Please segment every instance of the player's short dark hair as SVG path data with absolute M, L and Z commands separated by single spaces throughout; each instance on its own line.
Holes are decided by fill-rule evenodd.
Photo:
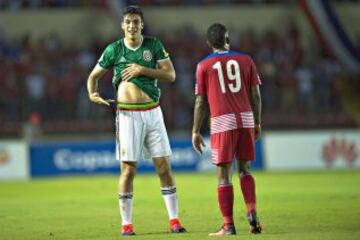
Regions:
M 225 46 L 225 43 L 228 43 L 228 39 L 225 36 L 225 35 L 227 31 L 226 27 L 222 24 L 218 23 L 214 23 L 208 28 L 207 33 L 207 39 L 210 45 L 214 48 L 219 49 Z
M 123 12 L 122 16 L 125 17 L 125 15 L 130 14 L 132 14 L 139 15 L 142 21 L 144 21 L 144 18 L 143 13 L 140 7 L 135 5 L 130 5 L 128 6 L 127 6 Z

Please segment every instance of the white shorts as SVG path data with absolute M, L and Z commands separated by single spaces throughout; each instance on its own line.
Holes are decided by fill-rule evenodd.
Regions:
M 169 156 L 172 154 L 163 118 L 163 115 L 160 106 L 154 108 L 149 110 L 117 110 L 116 119 L 116 159 L 123 161 L 138 161 L 141 157 L 141 153 L 143 153 L 143 159 L 150 159 L 156 157 L 162 157 Z

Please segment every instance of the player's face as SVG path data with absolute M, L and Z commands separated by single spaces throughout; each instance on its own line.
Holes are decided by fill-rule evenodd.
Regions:
M 133 40 L 138 39 L 141 37 L 143 27 L 143 23 L 140 16 L 136 14 L 127 14 L 126 16 L 125 14 L 122 24 L 122 28 L 124 32 L 126 38 Z

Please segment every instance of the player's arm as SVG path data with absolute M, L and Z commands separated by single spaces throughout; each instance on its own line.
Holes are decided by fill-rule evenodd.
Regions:
M 95 102 L 93 103 L 108 105 L 108 107 L 113 100 L 106 100 L 101 97 L 100 96 L 98 90 L 97 83 L 98 79 L 102 77 L 107 71 L 108 70 L 103 68 L 97 64 L 91 72 L 87 80 L 87 88 L 90 101 Z
M 194 119 L 192 131 L 192 141 L 194 149 L 200 154 L 202 154 L 202 147 L 200 146 L 205 146 L 204 142 L 200 133 L 200 130 L 206 115 L 206 113 L 208 109 L 208 105 L 207 100 L 205 96 L 198 95 L 196 97 L 194 109 Z
M 261 107 L 262 109 L 261 96 L 259 86 L 260 85 L 252 85 L 251 88 L 251 103 L 254 116 L 255 124 L 255 139 L 257 139 L 260 137 L 261 133 Z
M 138 64 L 132 63 L 134 64 L 129 64 L 122 72 L 121 76 L 123 81 L 127 81 L 133 78 L 141 75 L 167 82 L 174 82 L 176 77 L 176 75 L 175 70 L 172 63 L 170 59 L 164 59 L 166 60 L 159 61 L 158 64 L 158 68 L 154 69 L 145 67 Z
M 200 130 L 202 125 L 205 118 L 208 107 L 207 100 L 205 96 L 198 95 L 197 97 L 196 95 L 194 110 L 194 120 L 193 124 L 192 133 L 200 133 Z

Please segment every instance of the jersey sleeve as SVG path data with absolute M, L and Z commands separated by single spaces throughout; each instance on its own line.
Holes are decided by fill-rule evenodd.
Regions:
M 98 63 L 102 68 L 107 69 L 114 65 L 115 59 L 115 52 L 113 44 L 109 44 L 105 49 L 102 54 L 98 61 Z
M 261 84 L 261 80 L 258 73 L 256 66 L 253 60 L 251 58 L 250 60 L 250 81 L 251 85 L 259 85 Z
M 195 95 L 202 96 L 202 95 L 206 95 L 205 76 L 204 77 L 203 67 L 202 69 L 200 62 L 197 66 L 196 71 L 196 80 L 195 91 Z
M 161 61 L 169 58 L 169 54 L 168 53 L 165 49 L 162 43 L 159 39 L 155 39 L 154 48 L 155 60 L 157 61 Z

